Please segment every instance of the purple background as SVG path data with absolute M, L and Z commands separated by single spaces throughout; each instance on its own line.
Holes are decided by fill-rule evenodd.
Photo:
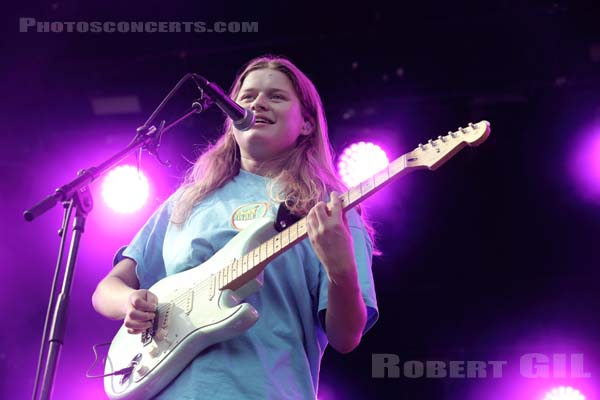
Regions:
M 96 6 L 65 2 L 42 2 L 38 5 L 3 5 L 2 119 L 4 123 L 0 149 L 2 207 L 0 304 L 4 329 L 0 343 L 0 398 L 30 398 L 42 327 L 59 240 L 60 206 L 31 223 L 25 222 L 21 212 L 73 177 L 78 169 L 95 165 L 124 146 L 170 88 L 187 72 L 198 72 L 227 89 L 239 67 L 253 57 L 267 52 L 288 55 L 316 82 L 325 103 L 333 144 L 338 152 L 355 140 L 371 140 L 383 146 L 392 159 L 412 149 L 419 143 L 485 118 L 492 123 L 492 136 L 479 148 L 464 150 L 434 173 L 422 172 L 407 176 L 369 202 L 371 215 L 379 232 L 379 246 L 384 253 L 373 265 L 382 317 L 357 350 L 346 357 L 329 350 L 323 362 L 320 399 L 360 399 L 368 397 L 404 399 L 531 399 L 558 384 L 574 385 L 591 398 L 595 397 L 599 354 L 600 123 L 600 40 L 597 12 L 581 3 L 540 1 L 533 5 L 505 1 L 476 5 L 423 2 L 409 6 L 350 5 L 316 9 L 303 4 L 230 6 L 164 4 L 151 10 L 147 3 Z M 102 203 L 98 184 L 91 185 L 96 203 L 88 221 L 75 274 L 67 330 L 56 379 L 55 399 L 104 398 L 100 380 L 89 381 L 83 376 L 93 360 L 91 345 L 110 341 L 119 325 L 96 314 L 89 300 L 96 284 L 109 270 L 114 251 L 129 240 L 156 205 L 176 187 L 196 147 L 217 136 L 223 116 L 213 109 L 189 120 L 165 136 L 160 152 L 175 165 L 167 170 L 146 154 L 142 162 L 153 182 L 152 201 L 141 213 L 128 217 L 112 215 Z M 259 33 L 54 34 L 18 32 L 18 17 L 34 17 L 40 20 L 259 21 Z M 397 353 L 401 360 L 508 360 L 503 379 L 371 379 L 371 354 Z M 583 353 L 592 378 L 525 379 L 518 372 L 520 355 L 530 353 Z M 138 113 L 95 115 L 92 99 L 122 95 L 137 96 L 141 107 Z M 182 91 L 163 115 L 170 121 L 197 95 L 191 86 Z

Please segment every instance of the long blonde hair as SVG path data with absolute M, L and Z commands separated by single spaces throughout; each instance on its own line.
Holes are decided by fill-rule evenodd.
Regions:
M 251 60 L 237 76 L 229 94 L 230 98 L 236 99 L 246 77 L 252 71 L 268 68 L 282 72 L 289 78 L 300 102 L 303 117 L 312 123 L 313 129 L 309 135 L 299 135 L 296 145 L 286 156 L 281 170 L 276 176 L 270 176 L 269 197 L 278 202 L 283 201 L 293 214 L 304 217 L 318 201 L 327 199 L 329 192 L 333 190 L 340 192 L 346 191 L 346 187 L 336 174 L 333 162 L 333 150 L 329 142 L 327 124 L 321 99 L 312 81 L 288 59 L 270 55 L 266 55 Z M 171 220 L 175 224 L 183 224 L 190 215 L 195 204 L 212 192 L 224 185 L 238 174 L 241 166 L 239 146 L 235 140 L 232 123 L 228 118 L 224 125 L 224 132 L 220 138 L 202 153 L 188 172 L 182 185 L 182 192 L 176 204 Z M 365 221 L 368 230 L 372 234 L 371 226 Z M 272 188 L 279 188 L 276 192 Z

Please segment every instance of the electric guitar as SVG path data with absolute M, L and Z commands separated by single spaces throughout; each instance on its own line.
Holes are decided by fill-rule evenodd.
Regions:
M 129 334 L 123 325 L 117 333 L 110 346 L 105 365 L 104 387 L 109 399 L 146 399 L 155 395 L 171 382 L 202 350 L 215 343 L 224 341 L 241 334 L 251 327 L 259 317 L 257 310 L 242 300 L 262 287 L 263 271 L 269 262 L 307 236 L 307 229 L 305 217 L 277 232 L 272 219 L 264 218 L 255 222 L 234 237 L 228 244 L 200 266 L 166 277 L 148 289 L 158 296 L 159 302 L 153 327 L 141 334 Z M 340 196 L 344 210 L 350 209 L 395 179 L 415 170 L 422 169 L 435 170 L 465 146 L 477 146 L 486 140 L 490 132 L 488 121 L 481 121 L 422 144 L 392 162 L 384 169 Z

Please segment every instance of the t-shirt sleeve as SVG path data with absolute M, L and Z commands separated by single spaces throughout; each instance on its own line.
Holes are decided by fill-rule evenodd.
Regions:
M 127 247 L 122 252 L 122 256 L 133 259 L 136 263 L 136 273 L 140 284 L 140 288 L 148 288 L 158 281 L 166 276 L 166 273 L 163 256 L 163 245 L 173 206 L 173 195 L 168 200 L 163 203 L 154 213 L 135 236 Z
M 375 323 L 378 317 L 378 312 L 374 282 L 371 268 L 372 264 L 372 260 L 373 244 L 357 211 L 353 209 L 346 213 L 349 228 L 353 239 L 354 251 L 358 273 L 358 278 L 362 296 L 366 307 L 367 315 L 367 320 L 363 334 L 367 332 Z M 319 320 L 324 331 L 325 312 L 327 308 L 328 296 L 328 281 L 327 274 L 323 266 L 320 263 L 320 270 L 319 277 L 318 312 Z

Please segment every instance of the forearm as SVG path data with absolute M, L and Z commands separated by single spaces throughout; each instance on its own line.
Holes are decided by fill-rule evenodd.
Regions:
M 347 353 L 353 350 L 360 342 L 361 338 L 366 322 L 366 308 L 361 294 L 356 267 L 353 263 L 352 268 L 347 268 L 344 273 L 329 277 L 328 288 L 328 307 L 326 313 L 326 330 L 328 339 L 331 345 L 338 351 L 342 353 Z
M 92 302 L 96 311 L 105 316 L 112 319 L 123 319 L 125 316 L 127 302 L 129 297 L 138 287 L 132 287 L 127 284 L 120 278 L 116 276 L 108 276 L 99 283 L 92 297 Z

